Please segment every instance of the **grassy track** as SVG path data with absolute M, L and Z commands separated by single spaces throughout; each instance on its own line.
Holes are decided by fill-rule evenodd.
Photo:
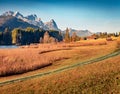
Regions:
M 95 59 L 83 62 L 81 62 L 68 66 L 64 67 L 54 70 L 53 70 L 46 72 L 37 74 L 30 76 L 23 77 L 15 79 L 5 81 L 1 82 L 0 81 L 0 86 L 2 86 L 8 84 L 12 84 L 16 82 L 23 81 L 28 79 L 37 78 L 35 77 L 40 77 L 51 74 L 56 73 L 58 73 L 72 68 L 85 65 L 88 64 L 94 63 L 100 61 L 110 58 L 115 56 L 120 55 L 120 51 L 116 51 L 118 52 L 114 52 L 110 54 L 100 57 L 96 58 Z

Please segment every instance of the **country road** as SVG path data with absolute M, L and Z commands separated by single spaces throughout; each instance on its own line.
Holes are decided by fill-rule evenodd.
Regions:
M 85 65 L 88 64 L 94 63 L 100 61 L 110 58 L 116 56 L 120 55 L 120 51 L 116 51 L 118 52 L 114 52 L 110 54 L 100 57 L 87 61 L 83 62 L 80 62 L 72 65 L 66 66 L 55 70 L 47 71 L 49 72 L 39 73 L 34 75 L 22 77 L 14 79 L 1 82 L 0 81 L 0 86 L 2 86 L 8 84 L 13 84 L 13 83 L 26 80 L 38 77 L 40 77 L 51 74 L 60 72 L 71 69 L 72 68 Z

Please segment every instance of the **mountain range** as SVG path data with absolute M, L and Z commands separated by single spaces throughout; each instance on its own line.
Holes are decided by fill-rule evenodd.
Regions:
M 12 18 L 17 19 L 17 22 L 20 20 L 22 21 L 20 22 L 24 22 L 29 24 L 29 27 L 31 24 L 32 27 L 36 27 L 41 28 L 45 30 L 57 30 L 58 31 L 59 30 L 57 25 L 55 21 L 52 19 L 51 18 L 50 22 L 43 23 L 43 22 L 40 17 L 39 19 L 36 14 L 32 14 L 27 16 L 24 16 L 20 13 L 18 12 L 8 11 L 4 13 L 0 16 L 0 18 L 2 18 L 2 21 L 0 20 L 0 24 L 2 24 L 3 18 L 8 19 L 7 21 L 10 20 L 14 19 Z M 23 24 L 22 26 L 18 26 L 23 28 L 26 26 L 23 27 Z M 16 20 L 12 21 L 13 22 L 17 23 L 16 22 L 14 21 Z M 5 23 L 6 21 L 7 20 L 4 21 Z
M 48 22 L 43 22 L 40 17 L 39 19 L 36 14 L 32 14 L 27 16 L 24 16 L 19 12 L 8 11 L 6 12 L 1 15 L 0 16 L 0 31 L 2 31 L 7 27 L 11 28 L 9 29 L 20 28 L 25 28 L 30 27 L 37 28 L 41 28 L 45 30 L 51 30 L 62 31 L 62 33 L 65 33 L 65 31 L 60 30 L 57 25 L 55 21 L 53 20 L 55 19 L 52 19 Z M 93 34 L 88 30 L 77 30 L 69 28 L 69 32 L 71 36 L 73 32 L 76 32 L 77 35 L 82 37 L 87 36 L 89 36 Z

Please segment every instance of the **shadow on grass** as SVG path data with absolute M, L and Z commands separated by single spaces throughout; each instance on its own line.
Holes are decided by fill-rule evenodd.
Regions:
M 65 49 L 61 49 L 49 50 L 39 52 L 39 54 L 47 53 L 50 52 L 63 50 L 72 50 L 69 48 L 63 48 Z
M 30 71 L 32 71 L 46 67 L 51 66 L 53 64 L 51 63 L 47 64 L 43 64 L 42 66 L 40 65 L 41 66 L 36 66 L 33 68 L 28 69 L 24 69 L 17 71 L 13 70 L 5 72 L 6 73 L 1 73 L 0 77 L 7 77 L 8 76 L 21 74 L 26 73 Z

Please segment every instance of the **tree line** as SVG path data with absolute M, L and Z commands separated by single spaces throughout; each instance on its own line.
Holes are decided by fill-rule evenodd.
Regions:
M 120 36 L 120 32 L 110 33 L 105 32 L 101 32 L 98 34 L 93 34 L 92 36 L 96 38 L 94 39 L 102 38 L 115 37 L 119 37 Z
M 39 28 L 40 29 L 36 29 L 29 27 L 25 28 L 27 29 L 15 28 L 15 29 L 11 31 L 9 28 L 5 28 L 4 32 L 0 32 L 0 45 L 10 45 L 14 44 L 19 45 L 28 45 L 32 43 L 52 43 L 59 42 L 63 41 L 67 43 L 72 42 L 80 41 L 81 39 L 86 40 L 89 38 L 96 39 L 101 38 L 105 38 L 112 37 L 110 36 L 116 37 L 120 36 L 120 32 L 118 33 L 109 33 L 105 32 L 105 33 L 100 32 L 99 34 L 94 34 L 88 37 L 84 37 L 82 38 L 78 36 L 77 36 L 76 32 L 73 32 L 72 36 L 70 36 L 69 31 L 69 30 L 67 27 L 65 34 L 62 34 L 60 31 L 50 30 L 47 31 Z
M 11 34 L 13 34 L 8 30 L 10 29 L 6 28 L 3 33 L 1 30 L 0 35 L 0 45 L 11 45 L 12 43 L 12 38 Z
M 52 30 L 46 31 L 42 29 L 36 29 L 29 27 L 25 28 L 27 29 L 15 28 L 15 29 L 11 31 L 7 28 L 3 31 L 5 32 L 0 32 L 0 45 L 9 45 L 13 44 L 20 45 L 24 45 L 28 44 L 27 45 L 31 43 L 46 43 L 55 42 L 59 42 L 63 40 L 63 38 L 60 32 L 58 31 Z
M 70 36 L 68 27 L 66 30 L 66 32 L 64 36 L 64 40 L 67 44 L 69 42 L 73 42 L 80 41 L 82 39 L 83 40 L 92 39 L 96 39 L 94 40 L 101 38 L 107 38 L 105 39 L 109 38 L 114 37 L 119 37 L 120 36 L 120 32 L 110 33 L 104 32 L 100 32 L 97 34 L 95 33 L 90 36 L 85 37 L 81 37 L 77 36 L 76 32 L 73 32 L 72 36 Z
M 73 32 L 71 37 L 70 35 L 69 32 L 69 29 L 67 27 L 64 37 L 64 42 L 69 43 L 69 42 L 73 42 L 80 41 L 81 37 L 77 36 L 76 32 Z

